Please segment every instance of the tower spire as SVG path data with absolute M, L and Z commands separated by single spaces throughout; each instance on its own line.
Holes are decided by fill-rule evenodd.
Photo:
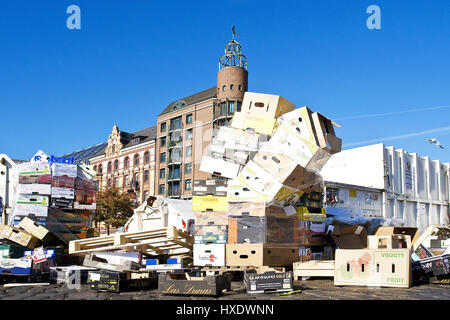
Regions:
M 246 56 L 242 54 L 242 48 L 240 44 L 234 39 L 236 34 L 235 26 L 232 26 L 232 39 L 225 47 L 225 54 L 220 57 L 219 62 L 219 70 L 220 70 L 229 66 L 233 66 L 240 67 L 246 69 L 247 67 L 247 60 Z

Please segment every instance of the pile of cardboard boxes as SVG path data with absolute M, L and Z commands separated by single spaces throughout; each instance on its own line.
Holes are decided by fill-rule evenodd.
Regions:
M 55 251 L 59 253 L 59 257 L 61 257 L 69 241 L 88 237 L 92 218 L 95 213 L 96 203 L 97 184 L 92 180 L 96 172 L 84 165 L 73 165 L 73 158 L 61 158 L 53 156 L 50 157 L 40 150 L 30 161 L 19 164 L 18 177 L 14 177 L 17 183 L 15 204 L 11 215 L 8 220 L 10 225 L 0 225 L 0 235 L 3 239 L 3 246 L 9 250 L 8 254 L 2 256 L 0 263 L 0 272 L 1 276 L 16 275 L 35 275 L 43 273 L 49 274 L 49 267 L 55 266 L 56 260 Z M 27 249 L 32 249 L 27 255 Z
M 213 267 L 287 267 L 298 261 L 300 256 L 306 257 L 311 246 L 324 248 L 327 244 L 324 240 L 326 211 L 323 207 L 323 180 L 318 172 L 332 153 L 340 152 L 341 140 L 335 136 L 332 121 L 306 107 L 296 109 L 295 105 L 281 96 L 246 92 L 244 98 L 241 111 L 235 114 L 230 127 L 219 127 L 201 162 L 200 170 L 211 174 L 216 178 L 204 181 L 194 181 L 192 203 L 195 214 L 194 249 L 194 266 Z M 328 256 L 325 252 L 321 258 Z

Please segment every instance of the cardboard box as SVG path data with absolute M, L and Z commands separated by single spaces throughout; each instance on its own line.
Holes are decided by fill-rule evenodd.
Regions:
M 240 181 L 236 179 L 228 180 L 227 200 L 230 204 L 233 202 L 254 202 L 258 203 L 263 202 L 265 203 L 265 197 L 261 194 L 255 191 Z
M 32 271 L 32 261 L 33 260 L 24 258 L 20 259 L 8 259 L 0 258 L 0 274 L 23 275 L 30 275 Z
M 52 187 L 61 188 L 74 189 L 75 187 L 75 179 L 74 177 L 64 176 L 53 176 L 52 179 Z
M 77 178 L 76 180 L 75 178 L 75 189 L 78 190 L 89 190 L 98 191 L 98 181 L 94 181 L 86 180 L 81 178 Z
M 311 116 L 314 126 L 314 130 L 317 141 L 317 143 L 320 147 L 325 149 L 332 154 L 336 153 L 341 151 L 342 144 L 342 140 L 340 138 L 336 137 L 333 125 L 337 126 L 337 124 L 330 120 L 325 117 L 319 113 L 315 112 Z
M 192 201 L 193 211 L 211 211 L 224 212 L 228 211 L 228 205 L 227 198 L 223 197 L 207 195 L 208 196 L 193 196 Z
M 346 250 L 336 249 L 334 284 L 340 286 L 350 285 L 359 286 L 372 286 L 409 288 L 412 280 L 410 259 L 411 249 L 392 249 L 374 250 L 370 249 L 356 250 Z
M 325 208 L 321 208 L 319 213 L 310 212 L 307 207 L 298 207 L 296 208 L 297 212 L 297 215 L 298 219 L 305 221 L 316 222 L 324 222 L 326 219 L 326 210 Z
M 185 273 L 160 273 L 158 281 L 158 290 L 160 294 L 183 295 L 219 296 L 226 290 L 231 290 L 231 279 L 224 275 L 219 275 L 200 277 L 191 277 Z
M 368 249 L 392 249 L 411 248 L 411 236 L 407 235 L 372 235 L 367 237 Z
M 224 149 L 229 149 L 245 151 L 257 151 L 259 146 L 259 141 L 261 137 L 259 134 L 252 132 L 223 126 L 219 127 L 213 140 L 217 142 L 223 142 Z
M 207 172 L 216 175 L 232 179 L 237 177 L 241 166 L 238 164 L 229 162 L 222 159 L 219 159 L 204 155 L 201 162 L 200 167 L 200 171 Z
M 230 127 L 243 130 L 252 130 L 257 133 L 264 134 L 270 136 L 272 135 L 276 127 L 277 122 L 275 118 L 270 118 L 257 115 L 253 115 L 248 112 L 235 112 L 232 121 L 231 119 Z
M 379 227 L 375 233 L 375 235 L 409 235 L 411 238 L 411 245 L 415 245 L 414 244 L 419 237 L 419 235 L 418 228 L 414 227 Z
M 207 154 L 214 158 L 218 159 L 222 159 L 228 162 L 234 163 L 242 165 L 245 165 L 249 158 L 251 151 L 246 151 L 227 148 L 225 143 L 220 142 L 213 140 L 209 147 Z
M 134 270 L 139 270 L 145 267 L 139 263 L 131 261 L 124 261 L 120 264 L 114 264 L 105 259 L 98 257 L 95 254 L 91 253 L 85 256 L 83 263 L 84 266 L 91 267 L 104 270 L 117 271 L 121 272 L 125 271 Z
M 225 244 L 193 244 L 193 262 L 194 266 L 225 266 Z
M 193 190 L 192 192 L 193 196 L 204 196 L 208 195 L 221 196 L 226 196 L 227 194 L 227 181 L 221 180 L 210 179 L 206 180 L 194 180 Z
M 252 160 L 278 181 L 283 183 L 295 169 L 298 165 L 289 157 L 279 152 L 274 151 L 273 148 L 264 148 L 257 152 Z M 269 149 L 268 152 L 264 150 Z
M 98 272 L 89 272 L 90 286 L 91 290 L 112 292 L 114 293 L 118 293 L 126 291 L 132 291 L 148 289 L 156 289 L 158 281 L 157 274 L 151 271 L 146 272 L 148 273 L 143 277 L 132 279 L 130 273 L 120 272 L 106 270 L 102 270 Z
M 52 173 L 53 177 L 58 176 L 56 177 L 65 176 L 76 178 L 77 176 L 77 165 L 72 164 L 58 163 L 54 163 L 51 165 Z
M 74 208 L 74 201 L 69 199 L 57 198 L 52 197 L 50 205 L 51 208 L 56 208 L 69 210 L 73 210 Z
M 297 262 L 293 264 L 294 279 L 298 279 L 298 277 L 334 277 L 335 264 L 334 260 L 329 261 L 325 260 L 319 261 L 321 260 L 311 260 L 309 261 Z
M 321 209 L 323 206 L 323 202 L 324 196 L 323 191 L 321 192 L 311 192 L 307 193 L 305 192 L 299 200 L 297 204 L 299 206 L 309 208 L 307 209 L 311 212 L 317 213 L 322 211 L 314 209 Z
M 367 232 L 364 227 L 357 225 L 345 228 L 332 235 L 332 238 L 338 248 L 343 249 L 362 249 L 367 248 Z
M 46 174 L 42 175 L 19 175 L 19 184 L 51 184 L 52 178 L 51 174 Z
M 32 249 L 41 245 L 41 241 L 37 238 L 30 234 L 20 229 L 12 227 L 6 225 L 2 225 L 1 227 L 0 225 L 0 236 L 10 240 L 21 245 L 29 248 Z
M 50 175 L 51 173 L 49 164 L 35 163 L 22 163 L 18 165 L 19 175 L 20 176 L 31 176 Z
M 41 205 L 37 205 L 17 204 L 14 209 L 14 216 L 20 216 L 22 217 L 27 216 L 46 217 L 47 217 L 48 213 L 48 207 L 43 206 Z
M 29 194 L 50 195 L 51 193 L 51 185 L 49 184 L 40 184 L 34 183 L 36 184 L 18 184 L 17 191 L 18 194 Z
M 305 105 L 304 107 L 298 108 L 290 112 L 283 114 L 279 119 L 280 123 L 278 129 L 282 128 L 287 131 L 293 134 L 314 145 L 319 146 L 318 142 L 316 138 L 314 129 L 313 125 L 312 112 Z
M 231 123 L 231 127 L 245 130 L 249 128 L 255 129 L 255 132 L 271 135 L 273 131 L 277 118 L 282 115 L 295 109 L 295 105 L 281 96 L 257 93 L 245 92 L 241 112 L 236 112 Z
M 246 273 L 244 279 L 244 284 L 246 288 L 246 293 L 263 293 L 284 292 L 288 292 L 293 290 L 293 276 L 292 272 L 283 272 L 279 273 L 273 272 L 266 272 L 262 274 L 252 273 Z
M 56 198 L 75 199 L 75 189 L 61 188 L 52 187 L 52 189 L 51 196 Z
M 195 225 L 193 233 L 194 237 L 194 244 L 207 244 L 211 243 L 216 244 L 226 244 L 227 242 L 228 229 L 226 225 L 209 225 L 205 226 Z
M 24 217 L 19 224 L 19 227 L 23 229 L 40 240 L 46 245 L 48 245 L 56 241 L 56 240 L 52 233 L 47 229 L 43 226 L 37 223 L 31 219 L 27 217 Z
M 286 218 L 293 217 L 293 215 L 289 215 L 284 209 L 275 206 L 269 205 L 266 208 L 266 204 L 263 200 L 258 202 L 229 202 L 228 216 L 248 216 L 261 217 L 268 216 L 282 218 Z
M 298 246 L 289 247 L 269 245 L 260 243 L 262 244 L 226 244 L 226 256 L 227 266 L 292 266 L 292 263 L 299 260 L 298 251 Z
M 129 261 L 137 263 L 141 263 L 141 253 L 139 252 L 125 252 L 105 251 L 101 251 L 97 252 L 93 252 L 93 253 L 96 257 L 104 259 L 113 264 L 123 264 Z
M 288 245 L 295 245 L 298 241 L 298 222 L 296 218 L 280 218 L 268 216 L 266 217 L 245 216 L 230 216 L 229 221 L 229 234 L 228 243 L 270 243 Z
M 17 199 L 16 203 L 19 205 L 31 205 L 48 207 L 49 203 L 48 197 L 47 196 L 35 195 L 27 195 L 19 194 L 18 196 L 17 194 Z
M 200 226 L 214 225 L 221 226 L 227 226 L 228 224 L 228 218 L 230 213 L 228 212 L 221 212 L 207 211 L 201 212 L 203 211 L 199 211 L 194 213 L 195 215 L 195 225 Z
M 319 147 L 286 130 L 280 126 L 275 133 L 269 141 L 269 144 L 294 160 L 298 164 L 303 167 L 307 167 L 308 164 L 311 160 L 317 151 L 318 151 Z

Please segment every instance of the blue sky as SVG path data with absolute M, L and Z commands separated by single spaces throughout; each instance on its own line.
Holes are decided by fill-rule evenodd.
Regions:
M 121 130 L 132 132 L 155 124 L 157 115 L 172 101 L 211 87 L 215 85 L 218 60 L 231 36 L 231 26 L 236 25 L 237 37 L 248 59 L 249 91 L 278 94 L 301 106 L 305 105 L 333 119 L 343 127 L 336 130 L 346 148 L 380 142 L 446 162 L 450 162 L 450 2 L 442 0 L 424 1 L 323 1 L 152 1 L 46 0 L 42 1 L 1 1 L 0 9 L 0 153 L 6 153 L 16 159 L 28 159 L 40 148 L 50 154 L 60 155 L 105 141 L 116 122 Z M 66 28 L 67 6 L 75 4 L 81 8 L 81 30 L 70 30 Z M 381 7 L 381 30 L 368 30 L 366 8 L 373 3 Z M 433 136 L 443 144 L 443 150 L 424 141 Z

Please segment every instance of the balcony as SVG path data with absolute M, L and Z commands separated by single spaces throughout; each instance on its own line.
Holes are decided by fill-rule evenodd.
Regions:
M 175 141 L 169 141 L 168 146 L 169 149 L 172 148 L 178 147 L 182 147 L 182 139 L 181 137 Z
M 166 160 L 166 164 L 181 164 L 182 160 L 181 157 L 168 157 L 167 162 Z
M 183 129 L 183 125 L 180 120 L 180 122 L 172 123 L 169 127 L 169 132 L 178 131 L 179 131 Z

